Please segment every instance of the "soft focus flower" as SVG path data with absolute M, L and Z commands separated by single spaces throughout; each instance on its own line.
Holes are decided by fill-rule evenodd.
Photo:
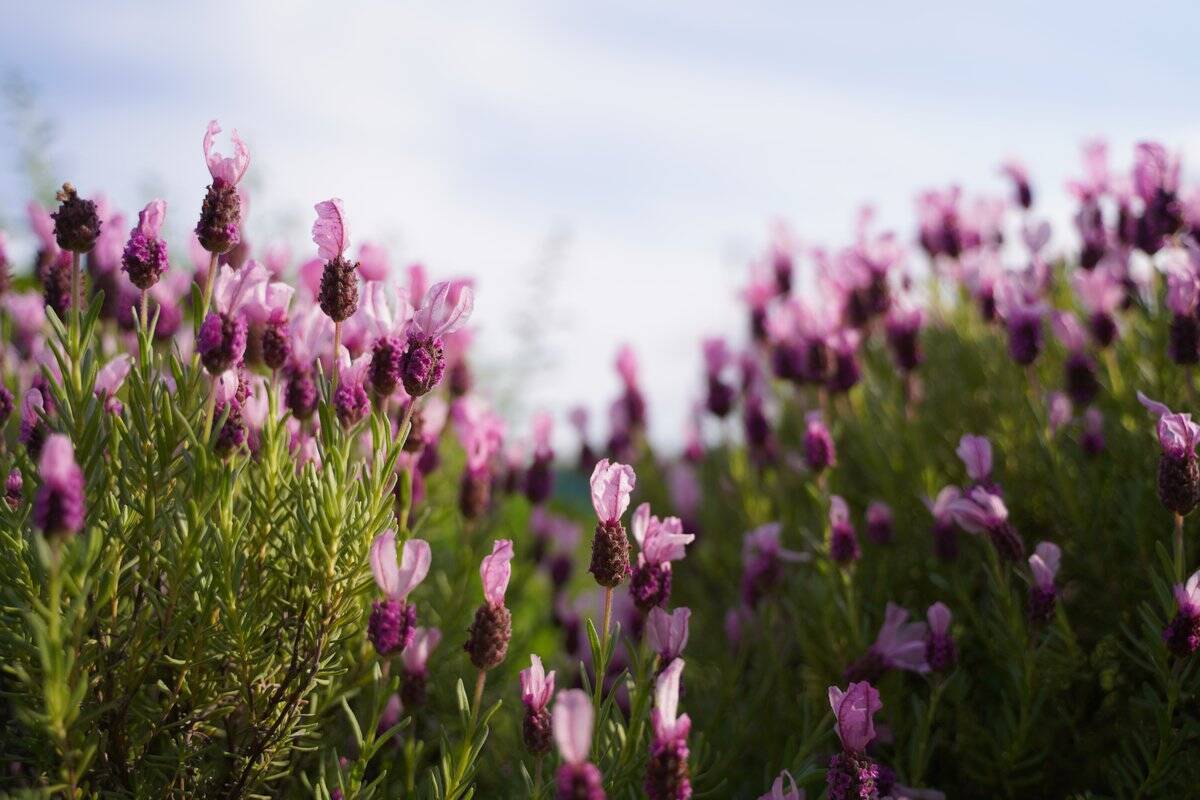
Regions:
M 928 634 L 925 644 L 925 656 L 930 669 L 935 672 L 945 672 L 953 667 L 957 659 L 957 650 L 955 642 L 950 633 L 952 615 L 949 609 L 944 603 L 936 602 L 927 610 Z
M 836 464 L 836 449 L 832 436 L 822 420 L 820 412 L 813 411 L 806 414 L 806 430 L 804 440 L 805 461 L 810 470 L 818 474 Z
M 120 413 L 122 406 L 115 396 L 121 387 L 131 368 L 132 358 L 128 353 L 120 353 L 103 366 L 97 373 L 94 386 L 94 393 L 104 401 L 106 409 L 111 413 Z
M 659 656 L 662 663 L 667 664 L 680 656 L 688 640 L 690 613 L 690 608 L 680 607 L 668 612 L 659 606 L 651 609 L 648 615 L 646 627 L 646 637 L 648 645 Z
M 806 795 L 803 790 L 798 789 L 794 779 L 789 771 L 783 770 L 775 780 L 770 791 L 760 797 L 759 800 L 805 800 Z M 789 788 L 785 789 L 785 777 Z
M 41 449 L 39 461 L 39 475 L 41 484 L 35 497 L 32 517 L 34 525 L 48 538 L 70 536 L 81 531 L 84 524 L 85 505 L 83 472 L 75 460 L 74 448 L 69 438 L 61 434 L 53 434 L 47 437 Z
M 1054 581 L 1059 568 L 1061 556 L 1060 547 L 1050 542 L 1042 542 L 1037 545 L 1034 553 L 1028 561 L 1034 580 L 1030 587 L 1029 604 L 1029 616 L 1035 622 L 1045 622 L 1053 612 L 1058 592 Z
M 894 537 L 894 520 L 891 508 L 885 503 L 881 501 L 875 501 L 869 504 L 866 513 L 867 537 L 876 544 L 890 544 Z
M 965 465 L 969 478 L 977 484 L 985 484 L 990 481 L 992 469 L 992 450 L 990 441 L 986 437 L 968 434 L 961 437 L 956 453 Z
M 531 655 L 531 666 L 520 672 L 521 698 L 525 709 L 523 724 L 523 740 L 530 753 L 539 756 L 548 752 L 551 744 L 551 730 L 550 715 L 547 707 L 554 692 L 555 680 L 555 671 L 545 673 L 541 660 L 537 655 Z
M 631 594 L 639 608 L 647 610 L 655 606 L 664 606 L 669 598 L 671 586 L 671 561 L 683 559 L 686 545 L 695 539 L 694 534 L 684 534 L 681 520 L 674 516 L 661 520 L 651 515 L 649 503 L 642 503 L 634 513 L 631 523 L 632 533 L 640 548 L 637 566 L 633 571 Z
M 412 708 L 423 705 L 426 697 L 426 686 L 428 678 L 428 661 L 431 654 L 441 641 L 442 635 L 440 629 L 416 627 L 408 644 L 401 653 L 401 662 L 403 673 L 403 684 L 401 692 L 401 699 L 406 707 Z
M 868 652 L 847 669 L 847 679 L 874 681 L 881 677 L 888 669 L 901 669 L 925 674 L 931 669 L 926 657 L 926 641 L 927 625 L 923 622 L 908 622 L 909 611 L 889 601 L 885 610 L 885 620 Z
M 681 674 L 684 667 L 684 660 L 676 658 L 656 678 L 654 697 L 655 701 L 651 716 L 653 734 L 643 787 L 649 800 L 689 800 L 692 796 L 687 739 L 692 724 L 687 714 L 678 715 L 678 708 Z
M 1170 652 L 1180 658 L 1193 654 L 1200 646 L 1200 570 L 1190 576 L 1185 584 L 1175 584 L 1174 593 L 1178 611 L 1175 616 L 1164 630 L 1162 635 Z
M 847 504 L 843 498 L 834 494 L 830 499 L 829 519 L 830 526 L 829 550 L 831 559 L 840 564 L 849 564 L 861 557 L 861 551 L 855 530 L 851 522 L 849 509 Z
M 1196 447 L 1200 440 L 1200 425 L 1192 421 L 1190 414 L 1173 412 L 1162 403 L 1152 400 L 1139 391 L 1137 395 L 1139 402 L 1158 417 L 1157 434 L 1162 452 L 1159 463 L 1157 487 L 1160 500 L 1167 509 L 1177 514 L 1184 515 L 1190 513 L 1200 499 L 1200 467 L 1197 463 Z
M 1008 520 L 1008 509 L 1000 497 L 985 487 L 977 486 L 967 493 L 950 502 L 948 510 L 955 523 L 965 531 L 975 534 L 987 534 L 1001 556 L 1011 561 L 1018 561 L 1024 552 L 1024 545 L 1019 535 Z
M 603 800 L 606 796 L 602 786 L 602 777 L 598 769 L 588 761 L 594 717 L 594 713 L 591 702 L 586 693 L 578 689 L 559 691 L 552 713 L 552 723 L 555 742 L 563 762 L 556 775 L 556 800 Z

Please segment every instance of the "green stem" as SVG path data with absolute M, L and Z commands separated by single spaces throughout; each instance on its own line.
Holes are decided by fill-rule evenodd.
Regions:
M 1185 570 L 1184 539 L 1183 535 L 1184 519 L 1183 515 L 1176 513 L 1174 517 L 1175 524 L 1174 529 L 1174 561 L 1176 582 L 1182 582 Z

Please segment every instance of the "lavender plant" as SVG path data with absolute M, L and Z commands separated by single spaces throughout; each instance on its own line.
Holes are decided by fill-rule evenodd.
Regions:
M 1103 146 L 1088 146 L 1083 178 L 1072 182 L 1077 243 L 1053 242 L 1026 170 L 1006 163 L 1011 196 L 966 201 L 958 187 L 921 194 L 913 248 L 863 215 L 850 246 L 802 250 L 782 228 L 751 267 L 744 343 L 713 335 L 700 346 L 696 407 L 681 456 L 654 450 L 637 355 L 621 347 L 606 440 L 591 440 L 586 411 L 571 412 L 579 456 L 557 459 L 551 414 L 534 414 L 527 441 L 496 413 L 472 372 L 470 279 L 429 281 L 423 266 L 394 272 L 385 250 L 367 241 L 352 249 L 348 211 L 336 197 L 315 204 L 314 256 L 300 265 L 255 242 L 242 186 L 250 149 L 234 132 L 231 158 L 216 151 L 216 121 L 202 142 L 210 176 L 186 263 L 165 235 L 166 203 L 150 199 L 132 229 L 108 202 L 65 184 L 53 210 L 30 204 L 35 263 L 15 271 L 0 237 L 3 423 L 0 586 L 1 788 L 14 796 L 413 798 L 694 798 L 1183 797 L 1199 780 L 1196 652 L 1200 647 L 1200 576 L 1189 518 L 1200 497 L 1199 427 L 1191 418 L 1200 327 L 1200 202 L 1182 186 L 1179 161 L 1160 145 L 1139 145 L 1128 176 L 1110 169 Z

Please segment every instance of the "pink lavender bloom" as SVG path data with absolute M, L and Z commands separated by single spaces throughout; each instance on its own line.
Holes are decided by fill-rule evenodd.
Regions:
M 350 261 L 344 255 L 349 247 L 349 229 L 340 198 L 332 198 L 314 205 L 317 215 L 312 230 L 312 240 L 318 247 L 318 257 L 323 260 L 319 291 L 316 296 L 323 312 L 337 324 L 351 317 L 358 308 L 358 297 L 357 262 Z
M 1077 317 L 1072 312 L 1056 312 L 1052 319 L 1052 327 L 1057 337 L 1068 351 L 1064 366 L 1064 380 L 1067 392 L 1073 402 L 1081 406 L 1087 406 L 1093 401 L 1100 389 L 1095 364 L 1087 353 L 1087 336 Z
M 681 607 L 669 612 L 660 607 L 650 609 L 645 630 L 647 644 L 659 657 L 661 664 L 668 664 L 679 657 L 687 643 L 689 631 L 690 609 Z
M 683 559 L 686 545 L 695 539 L 694 534 L 684 534 L 681 520 L 676 517 L 668 517 L 660 521 L 657 517 L 651 515 L 649 503 L 643 503 L 635 510 L 631 523 L 632 533 L 640 548 L 637 565 L 633 570 L 630 591 L 635 603 L 644 612 L 656 606 L 665 606 L 670 596 L 672 572 L 671 561 Z
M 1161 144 L 1143 141 L 1136 146 L 1132 179 L 1133 189 L 1143 202 L 1143 213 L 1137 221 L 1135 240 L 1138 247 L 1146 253 L 1152 255 L 1160 249 L 1165 241 L 1183 227 L 1183 208 L 1178 196 L 1181 169 L 1180 156 L 1170 154 Z
M 829 800 L 855 800 L 880 797 L 879 786 L 881 771 L 879 765 L 865 754 L 866 747 L 876 737 L 873 715 L 883 707 L 878 691 L 866 682 L 851 682 L 844 692 L 835 685 L 828 688 L 829 701 L 835 716 L 835 729 L 844 749 L 832 757 L 826 775 Z
M 1043 324 L 1048 308 L 1042 300 L 1030 297 L 1028 293 L 1019 288 L 1013 280 L 1007 280 L 1001 288 L 998 309 L 1004 319 L 1007 328 L 1009 353 L 1014 362 L 1022 366 L 1027 366 L 1033 363 L 1041 352 L 1043 341 Z
M 61 434 L 51 434 L 41 449 L 39 461 L 39 472 L 41 483 L 34 500 L 32 516 L 33 523 L 48 538 L 56 538 L 74 535 L 83 529 L 85 513 L 85 488 L 83 472 L 75 460 L 75 452 L 70 439 Z
M 975 485 L 989 485 L 991 481 L 991 476 L 993 465 L 992 447 L 990 441 L 984 436 L 965 434 L 960 440 L 956 453 L 965 465 L 968 476 Z
M 545 502 L 553 495 L 554 485 L 554 475 L 553 468 L 554 452 L 552 444 L 553 432 L 553 415 L 547 411 L 540 411 L 533 416 L 533 436 L 534 452 L 532 462 L 525 475 L 524 488 L 526 496 L 533 505 L 539 505 Z
M 555 680 L 555 671 L 545 673 L 541 660 L 537 655 L 531 655 L 531 666 L 520 673 L 521 696 L 525 711 L 522 728 L 523 740 L 528 751 L 535 756 L 541 756 L 550 751 L 552 733 L 550 715 L 548 705 L 554 692 Z
M 807 414 L 804 441 L 805 461 L 809 469 L 818 474 L 836 464 L 836 447 L 832 436 L 822 419 L 819 411 L 812 411 Z
M 869 504 L 866 513 L 867 536 L 874 543 L 884 545 L 891 543 L 894 537 L 894 520 L 892 510 L 887 504 L 880 501 L 876 501 Z
M 145 291 L 158 282 L 159 278 L 169 265 L 166 244 L 161 234 L 166 212 L 166 201 L 159 199 L 151 201 L 140 213 L 137 226 L 131 230 L 121 258 L 121 264 L 131 283 L 139 289 Z
M 464 647 L 476 669 L 490 670 L 504 661 L 511 636 L 511 614 L 504 604 L 505 594 L 511 575 L 511 561 L 513 557 L 513 546 L 511 540 L 496 540 L 491 554 L 482 559 L 480 571 L 485 602 L 478 607 Z
M 830 498 L 829 520 L 830 522 L 829 551 L 831 559 L 837 563 L 843 565 L 849 564 L 861 557 L 861 551 L 855 530 L 851 522 L 848 505 L 842 497 L 835 495 Z
M 1174 594 L 1177 605 L 1176 615 L 1165 628 L 1162 635 L 1170 652 L 1177 657 L 1183 658 L 1192 654 L 1200 647 L 1200 570 L 1190 576 L 1185 584 L 1175 584 Z
M 926 658 L 926 643 L 927 625 L 923 622 L 908 622 L 909 611 L 889 601 L 885 610 L 885 620 L 874 642 L 865 655 L 849 666 L 846 672 L 848 680 L 860 680 L 875 681 L 888 670 L 899 669 L 922 673 L 929 672 L 930 666 Z
M 1195 317 L 1200 293 L 1200 258 L 1195 249 L 1173 248 L 1164 248 L 1158 255 L 1157 260 L 1167 279 L 1166 306 L 1173 314 L 1168 339 L 1168 355 L 1175 364 L 1190 365 L 1200 362 L 1200 321 Z
M 711 338 L 704 341 L 703 346 L 706 369 L 707 391 L 706 405 L 709 411 L 720 419 L 726 417 L 732 410 L 735 398 L 735 389 L 721 376 L 733 359 L 726 341 L 722 338 Z
M 343 345 L 339 352 L 338 386 L 334 393 L 333 402 L 338 419 L 344 427 L 350 428 L 366 417 L 370 410 L 370 401 L 366 389 L 366 384 L 370 363 L 370 355 L 365 353 L 352 360 L 348 351 Z
M 30 200 L 26 207 L 29 225 L 38 241 L 39 247 L 36 262 L 40 275 L 41 268 L 56 258 L 60 249 L 54 236 L 54 220 L 49 210 L 40 205 L 36 200 Z
M 427 541 L 411 539 L 403 543 L 401 559 L 397 561 L 395 531 L 389 530 L 376 537 L 372 543 L 370 553 L 371 568 L 377 585 L 386 599 L 374 602 L 368 624 L 368 637 L 379 655 L 385 658 L 407 647 L 413 640 L 416 628 L 416 606 L 406 602 L 407 595 L 427 576 L 431 562 L 431 551 Z
M 270 277 L 265 269 L 255 261 L 250 261 L 241 270 L 235 270 L 228 266 L 222 266 L 214 284 L 213 309 L 204 320 L 197 335 L 196 348 L 205 367 L 212 375 L 216 375 L 242 363 L 247 343 L 248 325 L 244 312 L 246 306 Z
M 790 772 L 784 770 L 776 778 L 770 791 L 761 796 L 758 800 L 805 800 L 806 796 L 803 790 L 798 789 L 794 779 Z M 787 785 L 791 788 L 785 789 L 785 777 L 787 781 Z
M 609 588 L 619 585 L 630 573 L 630 548 L 625 529 L 620 520 L 630 504 L 630 496 L 636 485 L 636 478 L 633 467 L 603 459 L 597 463 L 590 479 L 591 500 L 599 521 L 593 538 L 590 571 L 600 585 Z
M 949 609 L 944 603 L 936 602 L 927 611 L 928 633 L 925 643 L 925 657 L 931 671 L 943 673 L 952 669 L 957 660 L 957 650 L 955 642 L 950 633 L 952 615 Z
M 1160 501 L 1168 510 L 1181 515 L 1189 514 L 1200 499 L 1200 466 L 1197 462 L 1196 448 L 1200 440 L 1200 425 L 1192 421 L 1190 413 L 1174 413 L 1165 405 L 1149 398 L 1139 391 L 1138 400 L 1152 413 L 1158 415 L 1157 434 L 1162 452 L 1159 463 L 1157 486 Z
M 959 527 L 970 533 L 987 535 L 1001 556 L 1010 561 L 1018 561 L 1024 555 L 1024 544 L 1019 534 L 1008 520 L 1008 511 L 1001 497 L 985 487 L 978 486 L 951 502 L 948 509 L 952 518 Z
M 473 309 L 473 292 L 470 286 L 460 286 L 456 298 L 452 299 L 452 283 L 442 282 L 431 286 L 409 325 L 407 343 L 401 361 L 401 371 L 404 388 L 412 397 L 420 397 L 432 390 L 442 379 L 446 363 L 443 338 L 466 324 Z
M 128 354 L 119 354 L 112 359 L 97 372 L 94 387 L 94 393 L 104 402 L 107 412 L 115 414 L 120 414 L 122 410 L 122 405 L 116 396 L 131 368 L 132 357 Z
M 1118 336 L 1119 330 L 1116 320 L 1116 313 L 1127 296 L 1125 288 L 1109 269 L 1099 268 L 1089 271 L 1077 271 L 1073 277 L 1074 287 L 1081 303 L 1088 313 L 1088 323 L 1093 342 L 1100 348 L 1108 347 Z
M 1034 580 L 1030 587 L 1029 600 L 1029 616 L 1034 623 L 1043 623 L 1049 620 L 1054 611 L 1058 594 L 1055 579 L 1060 565 L 1061 551 L 1058 546 L 1050 542 L 1042 542 L 1037 545 L 1034 553 L 1028 561 Z
M 230 136 L 235 150 L 233 157 L 225 157 L 213 149 L 215 136 L 222 131 L 217 121 L 213 120 L 208 124 L 203 143 L 204 155 L 212 180 L 203 202 L 200 217 L 195 230 L 199 242 L 208 252 L 216 254 L 227 253 L 241 241 L 241 229 L 244 199 L 237 187 L 247 171 L 250 160 L 249 152 L 235 129 Z
M 1033 195 L 1027 170 L 1023 164 L 1014 159 L 1010 159 L 1001 166 L 1001 172 L 1013 182 L 1015 203 L 1021 208 L 1027 210 L 1031 208 L 1033 203 Z
M 782 548 L 781 538 L 782 524 L 777 522 L 761 526 L 747 533 L 744 538 L 742 551 L 743 569 L 741 592 L 743 603 L 749 608 L 754 609 L 760 600 L 775 586 L 781 576 L 783 562 L 797 562 L 806 560 L 808 555 Z
M 606 796 L 602 783 L 602 777 L 597 767 L 588 760 L 595 712 L 586 693 L 578 689 L 559 691 L 552 713 L 552 723 L 554 738 L 563 762 L 556 774 L 556 800 L 605 800 Z
M 655 706 L 651 713 L 653 734 L 643 787 L 649 800 L 689 800 L 692 796 L 687 739 L 692 724 L 688 715 L 678 713 L 681 674 L 684 667 L 683 659 L 674 659 L 658 676 L 655 686 Z
M 22 408 L 18 440 L 25 448 L 30 458 L 35 460 L 39 458 L 48 434 L 47 428 L 43 416 L 48 413 L 42 392 L 36 388 L 29 388 L 22 399 Z
M 861 367 L 858 360 L 857 351 L 862 339 L 861 332 L 853 329 L 843 329 L 834 333 L 828 340 L 830 350 L 834 358 L 833 369 L 827 381 L 827 387 L 831 393 L 846 393 L 861 380 Z
M 440 643 L 442 636 L 440 629 L 432 628 L 416 627 L 413 631 L 409 642 L 400 655 L 403 673 L 403 684 L 401 694 L 401 699 L 406 707 L 413 708 L 423 705 L 425 701 L 428 676 L 428 661 L 432 652 Z
M 569 421 L 579 437 L 580 444 L 579 467 L 584 472 L 596 462 L 595 454 L 589 442 L 589 412 L 584 406 L 576 406 L 571 409 L 568 416 Z
M 405 289 L 388 285 L 378 281 L 368 281 L 364 286 L 362 311 L 371 352 L 370 377 L 372 387 L 377 395 L 384 397 L 390 396 L 402 381 L 402 358 L 405 346 L 405 334 L 412 312 Z
M 31 352 L 35 341 L 39 335 L 46 321 L 45 304 L 36 292 L 24 292 L 20 293 L 7 293 L 3 298 L 3 306 L 11 322 L 13 343 L 21 355 L 28 356 Z

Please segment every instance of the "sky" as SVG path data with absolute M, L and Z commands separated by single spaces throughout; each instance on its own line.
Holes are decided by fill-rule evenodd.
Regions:
M 676 444 L 701 383 L 700 339 L 707 336 L 745 337 L 737 293 L 750 260 L 765 248 L 774 221 L 785 220 L 804 244 L 843 245 L 862 203 L 873 203 L 883 224 L 911 235 L 914 196 L 922 188 L 960 182 L 969 192 L 1004 193 L 998 163 L 1017 155 L 1032 171 L 1042 214 L 1060 222 L 1068 217 L 1064 180 L 1078 171 L 1080 142 L 1104 135 L 1123 164 L 1134 142 L 1151 137 L 1185 153 L 1185 169 L 1200 156 L 1199 53 L 1191 39 L 1200 11 L 1188 3 L 972 4 L 624 2 L 588 3 L 215 2 L 197 3 L 10 3 L 0 35 L 0 70 L 24 77 L 54 127 L 50 163 L 86 194 L 102 190 L 130 215 L 156 195 L 168 200 L 168 226 L 180 240 L 193 223 L 208 179 L 200 148 L 204 127 L 212 117 L 239 131 L 251 149 L 249 239 L 258 246 L 286 239 L 298 260 L 309 257 L 313 202 L 342 197 L 355 239 L 388 244 L 395 265 L 421 260 L 435 276 L 473 275 L 477 280 L 476 324 L 483 383 L 520 418 L 541 407 L 562 415 L 577 402 L 591 408 L 597 429 L 618 385 L 612 364 L 619 343 L 629 342 L 639 355 L 653 439 Z M 0 128 L 0 217 L 19 239 L 28 185 L 11 125 Z

